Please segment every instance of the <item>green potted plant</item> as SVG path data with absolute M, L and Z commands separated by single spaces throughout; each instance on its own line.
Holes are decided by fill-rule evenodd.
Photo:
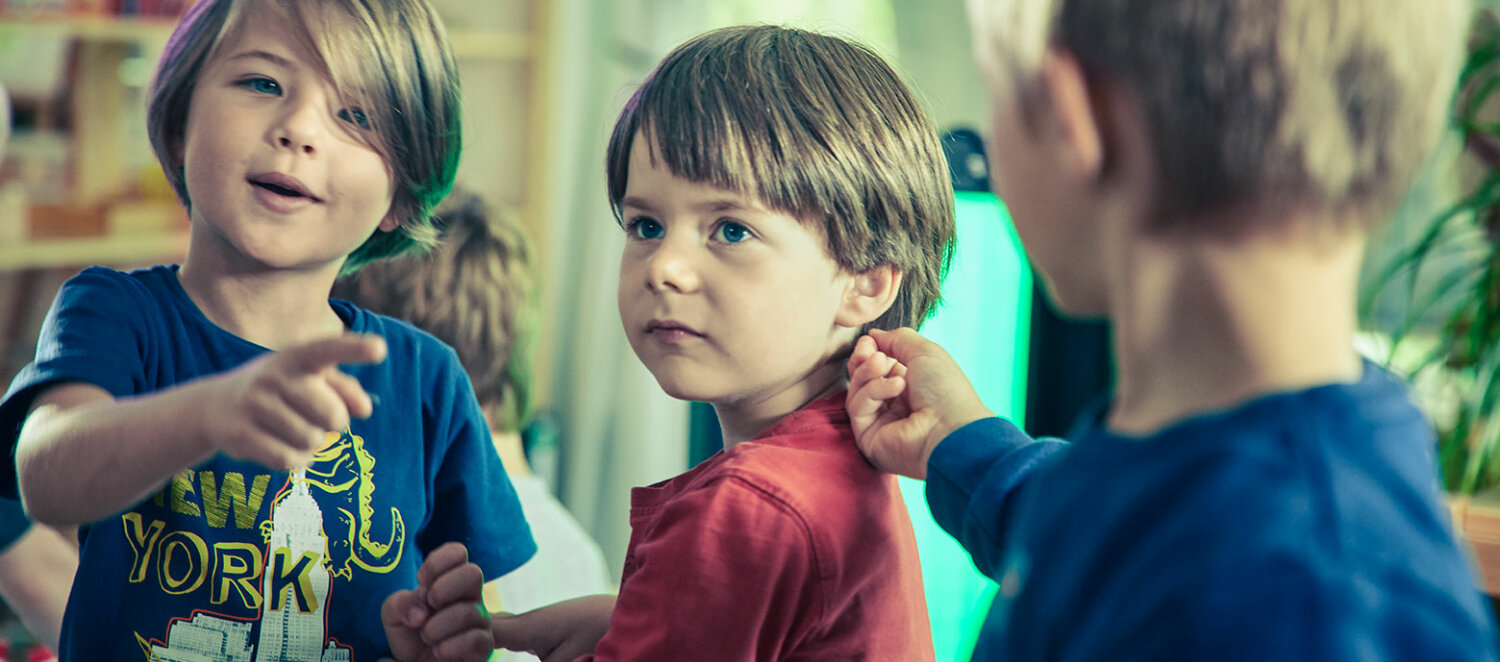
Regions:
M 1487 593 L 1500 594 L 1500 95 L 1500 22 L 1490 7 L 1478 12 L 1471 35 L 1468 57 L 1454 97 L 1454 129 L 1463 144 L 1456 166 L 1464 190 L 1459 199 L 1429 219 L 1415 241 L 1385 264 L 1361 304 L 1368 315 L 1379 292 L 1393 285 L 1402 289 L 1407 308 L 1394 328 L 1389 329 L 1389 362 L 1415 384 L 1437 426 L 1438 457 L 1457 532 L 1472 545 Z M 1432 274 L 1435 263 L 1442 263 L 1441 274 Z

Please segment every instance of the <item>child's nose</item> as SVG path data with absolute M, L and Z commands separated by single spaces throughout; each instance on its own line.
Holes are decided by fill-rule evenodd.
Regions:
M 324 131 L 323 127 L 325 123 L 320 115 L 324 111 L 320 108 L 314 108 L 312 104 L 289 104 L 272 130 L 274 143 L 280 148 L 296 150 L 310 155 L 320 151 L 319 142 Z
M 690 246 L 677 245 L 683 242 L 663 241 L 652 255 L 647 265 L 646 274 L 647 288 L 658 291 L 690 292 L 697 289 L 699 282 L 697 271 L 693 262 L 695 256 Z
M 304 153 L 310 154 L 315 151 L 313 145 L 308 141 L 297 140 L 297 137 L 289 134 L 284 134 L 278 137 L 278 141 L 281 147 L 301 150 Z

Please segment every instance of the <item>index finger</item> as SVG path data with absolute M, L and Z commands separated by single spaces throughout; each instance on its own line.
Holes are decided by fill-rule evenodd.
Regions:
M 387 350 L 385 340 L 379 336 L 367 334 L 346 333 L 342 336 L 315 341 L 282 350 L 279 354 L 280 360 L 293 369 L 309 373 L 315 373 L 327 368 L 343 364 L 367 364 L 378 363 L 384 360 Z
M 846 363 L 847 369 L 851 373 L 858 369 L 867 359 L 877 351 L 875 340 L 867 334 L 858 338 L 850 355 Z

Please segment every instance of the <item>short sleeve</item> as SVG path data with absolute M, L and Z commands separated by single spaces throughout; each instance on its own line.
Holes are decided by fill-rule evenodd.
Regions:
M 82 382 L 95 385 L 118 397 L 133 393 L 144 380 L 139 310 L 143 302 L 124 274 L 107 269 L 91 268 L 67 280 L 55 298 L 40 331 L 35 359 L 16 375 L 0 404 L 0 442 L 11 457 L 21 428 L 35 398 L 46 386 L 61 382 Z M 0 493 L 10 498 L 16 498 L 16 485 L 13 462 L 6 462 L 7 469 L 0 471 Z
M 438 471 L 432 480 L 433 500 L 432 520 L 420 535 L 418 542 L 424 554 L 450 541 L 462 542 L 468 547 L 471 562 L 478 564 L 489 580 L 516 570 L 536 553 L 536 546 L 515 491 L 493 444 L 486 421 L 478 407 L 472 387 L 451 349 L 444 353 L 446 364 L 430 403 L 437 419 L 432 428 L 436 439 L 430 447 L 441 456 L 434 465 Z
M 742 480 L 729 478 L 706 489 L 692 491 L 664 504 L 647 531 L 640 532 L 606 633 L 591 659 L 595 662 L 623 660 L 651 660 L 658 662 L 713 660 L 727 662 L 782 659 L 823 620 L 825 593 L 817 577 L 809 531 L 801 518 L 785 504 Z

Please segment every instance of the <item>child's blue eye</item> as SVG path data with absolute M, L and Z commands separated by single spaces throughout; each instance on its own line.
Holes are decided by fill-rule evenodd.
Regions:
M 346 108 L 339 111 L 337 115 L 339 119 L 357 126 L 362 129 L 368 129 L 370 126 L 366 115 L 361 109 L 355 108 Z
M 739 243 L 750 237 L 750 231 L 744 226 L 736 222 L 729 221 L 721 224 L 718 228 L 716 233 L 723 242 L 727 243 Z
M 632 237 L 647 240 L 661 238 L 664 234 L 664 228 L 660 223 L 653 219 L 647 217 L 643 217 L 634 220 L 628 224 L 626 230 Z
M 281 87 L 276 81 L 269 78 L 261 77 L 256 77 L 242 81 L 241 85 L 257 93 L 272 95 L 278 95 L 282 92 Z

